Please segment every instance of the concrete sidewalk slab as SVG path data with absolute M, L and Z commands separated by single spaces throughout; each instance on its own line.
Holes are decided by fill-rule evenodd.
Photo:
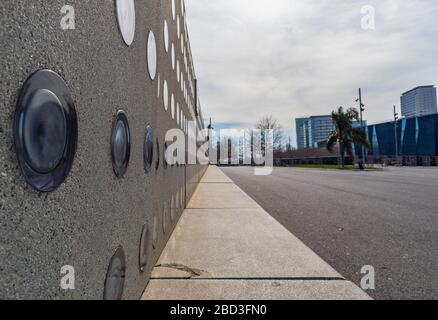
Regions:
M 348 281 L 337 280 L 329 281 L 297 280 L 299 281 L 273 280 L 163 280 L 151 280 L 144 294 L 143 299 L 148 300 L 230 300 L 236 301 L 245 300 L 263 300 L 267 299 L 272 300 L 370 300 L 371 298 L 354 284 Z
M 204 279 L 235 278 L 343 278 L 339 274 L 262 209 L 203 209 L 199 210 L 186 210 L 161 256 L 151 278 L 200 278 Z
M 252 199 L 233 183 L 203 183 L 203 180 L 198 186 L 187 207 L 189 209 L 222 209 L 245 208 L 260 208 L 260 206 L 252 200 Z
M 368 295 L 345 279 L 264 210 L 252 199 L 232 182 L 228 182 L 223 173 L 216 167 L 210 167 L 199 185 L 176 227 L 152 274 L 151 280 L 142 299 L 200 299 L 204 300 L 219 299 L 231 300 L 242 299 L 369 299 Z
M 202 179 L 202 183 L 233 183 L 231 179 L 227 176 L 217 167 L 213 166 L 209 166 L 204 175 Z

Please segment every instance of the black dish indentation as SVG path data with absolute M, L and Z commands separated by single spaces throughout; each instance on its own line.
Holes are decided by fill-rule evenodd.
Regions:
M 15 150 L 21 171 L 27 183 L 39 192 L 51 192 L 57 189 L 66 179 L 71 169 L 76 151 L 78 130 L 77 117 L 72 97 L 64 80 L 57 74 L 51 70 L 43 69 L 37 71 L 30 75 L 21 88 L 15 110 L 13 131 Z
M 113 123 L 111 139 L 111 151 L 113 167 L 114 172 L 119 178 L 124 176 L 127 170 L 129 163 L 130 157 L 131 143 L 131 139 L 129 125 L 127 117 L 124 111 L 119 111 L 117 114 Z

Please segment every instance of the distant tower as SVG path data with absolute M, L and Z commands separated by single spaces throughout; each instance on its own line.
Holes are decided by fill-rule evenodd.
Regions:
M 401 99 L 401 108 L 402 116 L 408 118 L 424 116 L 433 114 L 437 113 L 437 94 L 435 86 L 421 86 L 413 89 L 402 94 Z

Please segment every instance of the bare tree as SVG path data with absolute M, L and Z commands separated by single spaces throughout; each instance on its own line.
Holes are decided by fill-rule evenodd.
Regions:
M 265 140 L 264 130 L 273 130 L 273 147 L 274 151 L 278 151 L 282 150 L 282 146 L 284 141 L 284 133 L 283 128 L 278 121 L 274 119 L 272 115 L 263 117 L 258 120 L 255 125 L 255 129 L 262 131 L 261 137 L 262 141 L 261 142 L 262 150 L 265 150 Z

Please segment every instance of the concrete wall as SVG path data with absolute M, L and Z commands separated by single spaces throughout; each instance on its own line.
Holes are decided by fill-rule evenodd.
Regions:
M 165 52 L 163 41 L 163 24 L 165 18 L 169 25 L 170 39 L 175 45 L 176 57 L 181 62 L 184 78 L 189 82 L 181 50 L 181 40 L 177 38 L 176 22 L 172 18 L 171 0 L 135 0 L 136 30 L 134 42 L 130 47 L 125 44 L 119 31 L 114 0 L 83 0 L 2 0 L 0 4 L 1 65 L 0 88 L 0 299 L 102 299 L 108 263 L 118 246 L 123 246 L 126 256 L 126 274 L 123 299 L 136 299 L 140 297 L 149 279 L 150 272 L 166 243 L 182 210 L 178 209 L 172 222 L 170 215 L 171 200 L 180 189 L 189 197 L 206 168 L 202 166 L 163 166 L 164 137 L 167 129 L 178 126 L 163 106 L 163 79 L 169 83 L 169 93 L 173 93 L 188 120 L 194 118 L 193 108 L 189 109 L 171 65 L 171 54 Z M 78 145 L 72 169 L 67 179 L 55 192 L 42 194 L 36 191 L 27 184 L 20 172 L 14 148 L 12 129 L 15 106 L 20 88 L 30 73 L 42 68 L 52 69 L 65 80 L 73 97 L 78 118 Z M 111 128 L 115 113 L 122 108 L 128 115 L 132 140 L 131 158 L 127 173 L 122 179 L 115 178 L 112 167 L 110 148 Z M 160 147 L 160 166 L 146 174 L 143 162 L 143 141 L 147 124 L 152 126 Z M 139 271 L 139 243 L 143 224 L 148 224 L 157 234 L 157 243 L 144 274 Z M 146 48 L 149 30 L 153 31 L 157 41 L 159 85 L 158 76 L 153 82 L 148 75 Z M 65 264 L 75 267 L 75 290 L 65 291 L 60 288 L 60 270 Z M 75 8 L 76 30 L 64 30 L 60 29 L 61 9 L 67 3 Z M 176 0 L 176 13 L 181 18 L 181 32 L 185 34 L 180 0 Z M 194 103 L 191 91 L 188 99 Z M 190 65 L 191 56 L 187 54 Z

